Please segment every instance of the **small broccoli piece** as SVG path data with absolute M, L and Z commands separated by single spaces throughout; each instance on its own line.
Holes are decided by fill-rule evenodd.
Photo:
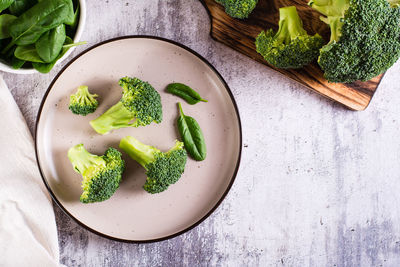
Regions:
M 170 185 L 176 183 L 180 178 L 184 171 L 187 159 L 187 154 L 183 142 L 177 141 L 174 147 L 167 152 L 162 152 L 156 148 L 142 143 L 133 137 L 127 136 L 120 141 L 120 148 L 126 152 L 129 156 L 143 166 L 146 170 L 147 179 L 143 187 L 148 192 L 152 194 L 159 193 L 166 190 Z
M 261 54 L 268 63 L 278 68 L 288 69 L 291 68 L 296 69 L 308 64 L 318 57 L 320 48 L 322 47 L 324 42 L 321 36 L 318 34 L 311 36 L 304 30 L 302 22 L 294 6 L 279 8 L 280 19 L 279 22 L 279 29 L 276 33 L 271 29 L 261 32 L 256 39 L 256 46 L 257 52 Z
M 394 64 L 400 56 L 400 10 L 397 6 L 395 1 L 388 2 L 387 0 L 311 0 L 309 3 L 310 6 L 324 15 L 321 20 L 329 25 L 331 30 L 331 35 L 330 42 L 321 49 L 318 61 L 326 79 L 331 82 L 340 82 L 349 83 L 359 80 L 366 81 L 384 72 Z
M 89 122 L 94 130 L 100 134 L 105 134 L 114 129 L 117 129 L 125 127 L 131 127 L 146 126 L 152 122 L 159 123 L 162 121 L 162 108 L 160 95 L 150 84 L 137 78 L 124 77 L 119 80 L 119 85 L 123 87 L 123 92 L 121 100 L 96 119 Z M 133 120 L 135 120 L 133 123 L 129 123 Z
M 87 86 L 79 86 L 76 93 L 71 95 L 70 98 L 69 109 L 75 114 L 85 116 L 90 113 L 92 113 L 97 109 L 98 105 L 98 101 L 96 100 L 97 94 L 91 94 L 89 91 Z
M 68 157 L 72 164 L 75 171 L 81 174 L 83 178 L 82 185 L 83 192 L 79 199 L 83 203 L 87 203 L 100 202 L 109 199 L 115 192 L 118 188 L 122 177 L 122 174 L 125 168 L 125 164 L 119 151 L 113 148 L 108 148 L 103 156 L 98 156 L 90 153 L 84 148 L 83 144 L 79 144 L 69 149 L 68 153 Z
M 216 2 L 222 4 L 225 8 L 225 12 L 232 17 L 242 19 L 247 18 L 254 9 L 256 7 L 258 0 L 216 0 Z

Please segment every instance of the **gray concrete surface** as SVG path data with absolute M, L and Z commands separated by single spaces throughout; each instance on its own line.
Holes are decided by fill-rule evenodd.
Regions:
M 323 98 L 267 68 L 212 40 L 209 35 L 210 22 L 206 12 L 198 0 L 131 0 L 117 1 L 103 0 L 89 1 L 87 26 L 82 39 L 92 44 L 117 36 L 133 34 L 155 35 L 169 38 L 187 45 L 208 59 L 228 82 L 238 103 L 243 124 L 244 140 L 242 163 L 237 179 L 229 195 L 216 212 L 198 227 L 183 235 L 164 242 L 149 244 L 127 244 L 110 241 L 92 234 L 79 226 L 55 206 L 61 249 L 61 262 L 69 266 L 358 266 L 400 266 L 400 88 L 399 63 L 388 71 L 368 109 L 362 112 L 354 112 Z M 48 76 L 39 74 L 22 76 L 4 74 L 5 78 L 32 131 L 40 102 L 48 85 L 62 66 L 58 66 Z M 74 55 L 85 48 L 77 47 Z

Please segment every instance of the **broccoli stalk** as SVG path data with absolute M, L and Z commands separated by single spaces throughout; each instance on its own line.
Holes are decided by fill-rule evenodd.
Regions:
M 400 56 L 400 9 L 397 7 L 396 0 L 388 2 L 387 0 L 310 0 L 309 5 L 322 14 L 321 20 L 329 25 L 331 30 L 331 35 L 330 42 L 321 49 L 318 61 L 326 79 L 331 82 L 342 82 L 347 83 L 359 80 L 366 81 L 382 73 L 395 63 Z
M 76 93 L 71 95 L 70 98 L 69 109 L 75 114 L 77 114 L 85 116 L 90 113 L 92 113 L 97 109 L 98 105 L 98 101 L 96 100 L 97 94 L 91 94 L 89 91 L 87 86 L 79 86 Z
M 127 127 L 131 127 L 146 126 L 152 122 L 159 123 L 162 121 L 162 112 L 161 99 L 159 94 L 149 83 L 144 82 L 137 78 L 132 78 L 126 77 L 119 80 L 119 85 L 123 87 L 123 94 L 121 100 L 96 119 L 89 122 L 94 130 L 100 134 L 106 134 L 112 130 Z M 132 120 L 136 120 L 135 121 L 131 123 Z
M 120 141 L 119 147 L 123 150 L 133 159 L 145 168 L 147 177 L 146 181 L 143 187 L 146 191 L 152 194 L 159 193 L 166 190 L 170 185 L 176 183 L 180 178 L 184 171 L 187 159 L 187 153 L 182 142 L 177 141 L 174 147 L 167 152 L 162 152 L 157 148 L 142 143 L 133 137 L 127 136 Z
M 225 12 L 232 17 L 242 19 L 247 18 L 254 9 L 256 7 L 258 0 L 216 0 L 216 2 L 222 4 L 225 8 Z
M 318 57 L 319 51 L 323 44 L 323 40 L 321 36 L 317 34 L 311 36 L 304 30 L 302 22 L 297 12 L 296 7 L 292 6 L 279 9 L 280 18 L 279 23 L 279 28 L 276 33 L 271 29 L 261 32 L 256 39 L 256 44 L 257 52 L 261 54 L 268 63 L 278 68 L 288 69 L 289 68 L 300 68 L 309 63 Z
M 109 199 L 115 192 L 118 189 L 125 166 L 124 162 L 121 157 L 121 153 L 113 148 L 107 149 L 104 155 L 100 156 L 89 153 L 84 147 L 83 144 L 79 144 L 69 149 L 68 153 L 68 157 L 73 166 L 74 170 L 83 176 L 82 185 L 83 192 L 79 199 L 83 203 L 90 203 L 103 201 Z

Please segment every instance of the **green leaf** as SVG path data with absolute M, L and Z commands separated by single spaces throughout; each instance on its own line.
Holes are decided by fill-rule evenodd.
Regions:
M 72 24 L 70 25 L 72 29 L 76 29 L 79 21 L 80 11 L 80 5 L 78 5 L 74 14 L 74 20 Z
M 83 42 L 73 43 L 73 40 L 69 37 L 67 35 L 66 39 L 65 44 L 64 44 L 60 54 L 57 57 L 53 62 L 49 63 L 37 63 L 33 62 L 32 64 L 34 68 L 38 71 L 42 73 L 47 73 L 51 71 L 51 70 L 59 59 L 63 57 L 65 54 L 71 47 L 80 45 L 85 44 L 87 43 L 85 42 Z
M 23 60 L 33 62 L 44 63 L 44 62 L 39 55 L 36 50 L 35 45 L 27 45 L 25 46 L 17 46 L 17 47 L 14 53 L 15 57 L 21 60 Z
M 0 39 L 10 38 L 9 27 L 10 25 L 17 17 L 14 16 L 9 14 L 2 14 L 4 15 L 0 15 Z
M 72 0 L 64 0 L 68 6 L 68 14 L 66 20 L 63 22 L 68 25 L 72 25 L 74 23 L 75 19 L 75 15 L 74 11 L 73 4 Z
M 14 41 L 7 48 L 11 47 L 13 44 L 22 45 L 26 45 L 35 43 L 43 33 L 56 27 L 63 23 L 67 20 L 69 13 L 69 4 L 64 0 L 43 0 L 24 13 L 11 24 L 9 31 Z
M 172 83 L 167 86 L 167 92 L 180 97 L 190 104 L 193 105 L 201 101 L 205 102 L 209 102 L 208 101 L 201 98 L 200 94 L 188 86 L 184 84 L 180 83 Z
M 206 145 L 202 131 L 199 125 L 195 119 L 189 116 L 184 115 L 181 104 L 179 102 L 178 104 L 180 112 L 180 115 L 177 122 L 179 131 L 184 144 L 187 151 L 191 157 L 198 161 L 203 161 L 206 157 Z
M 60 53 L 66 38 L 66 34 L 65 25 L 61 24 L 55 28 L 43 34 L 35 44 L 37 52 L 44 62 L 49 63 L 56 59 L 56 58 Z
M 9 8 L 10 13 L 16 16 L 19 16 L 29 9 L 34 6 L 37 2 L 36 0 L 15 0 L 11 5 Z
M 15 0 L 0 0 L 0 12 L 1 12 L 9 7 L 14 1 Z
M 26 61 L 19 59 L 14 56 L 13 58 L 12 56 L 11 62 L 12 68 L 15 69 L 19 69 L 24 65 Z

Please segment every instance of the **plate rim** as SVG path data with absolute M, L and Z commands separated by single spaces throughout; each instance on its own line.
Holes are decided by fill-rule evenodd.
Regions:
M 242 125 L 238 106 L 231 90 L 227 83 L 222 76 L 210 62 L 201 55 L 192 49 L 176 41 L 162 37 L 150 35 L 126 35 L 104 40 L 86 49 L 67 62 L 52 80 L 42 98 L 35 121 L 35 135 L 34 142 L 36 162 L 43 182 L 52 199 L 65 214 L 79 225 L 90 232 L 107 239 L 120 242 L 129 243 L 134 243 L 138 244 L 143 243 L 150 243 L 159 242 L 174 238 L 195 228 L 208 218 L 220 205 L 226 197 L 230 190 L 237 176 L 241 161 L 243 141 Z M 102 45 L 125 39 L 140 39 L 138 38 L 162 41 L 182 48 L 198 58 L 204 63 L 213 71 L 224 86 L 232 102 L 237 118 L 239 129 L 239 152 L 234 172 L 226 189 L 218 201 L 207 213 L 194 223 L 182 230 L 172 234 L 158 238 L 143 240 L 136 240 L 120 238 L 105 234 L 94 229 L 82 222 L 71 214 L 60 202 L 55 195 L 46 179 L 39 161 L 38 148 L 38 127 L 44 105 L 51 90 L 55 83 L 68 67 L 79 58 L 90 51 Z

